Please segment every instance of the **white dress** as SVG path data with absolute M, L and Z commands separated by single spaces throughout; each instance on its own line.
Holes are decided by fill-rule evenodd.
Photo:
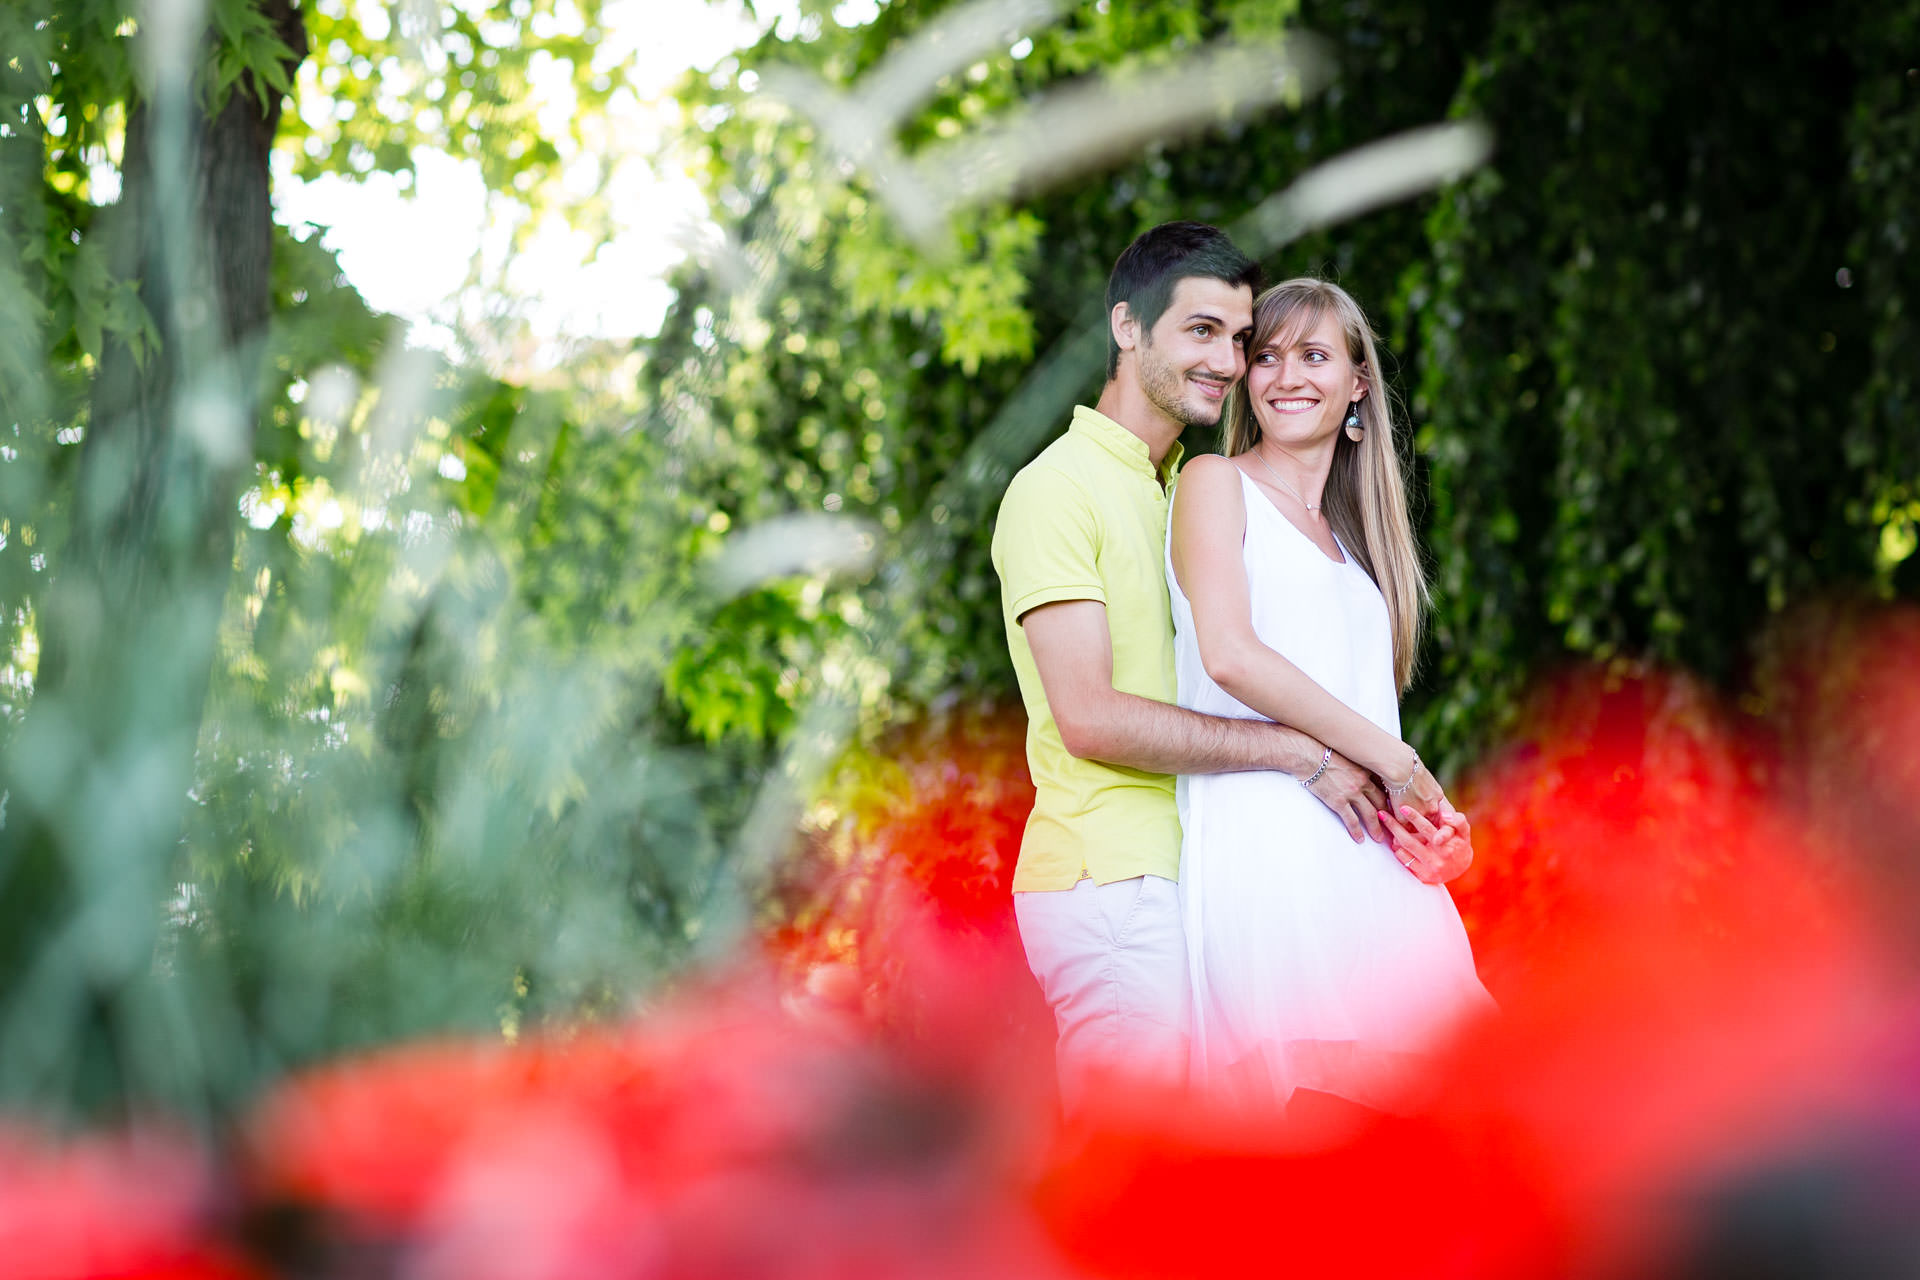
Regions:
M 1275 771 L 1180 776 L 1177 793 L 1183 836 L 1180 887 L 1193 990 L 1193 1083 L 1215 1097 L 1252 1106 L 1283 1105 L 1296 1087 L 1321 1091 L 1392 1110 L 1417 1086 L 1422 1057 L 1463 1018 L 1494 1007 L 1476 975 L 1468 939 L 1447 889 L 1421 883 L 1379 842 L 1355 844 L 1332 812 L 1292 777 Z M 1384 600 L 1373 581 L 1350 555 L 1343 564 L 1329 558 L 1242 473 L 1246 518 L 1243 557 L 1258 638 L 1347 704 L 1397 736 L 1399 721 L 1389 623 Z M 1218 717 L 1263 718 L 1214 684 L 1201 663 L 1190 604 L 1175 579 L 1169 553 L 1167 571 L 1175 626 L 1179 704 Z

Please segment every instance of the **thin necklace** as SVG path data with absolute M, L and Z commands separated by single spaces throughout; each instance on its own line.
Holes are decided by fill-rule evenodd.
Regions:
M 1319 504 L 1307 503 L 1301 495 L 1268 464 L 1257 448 L 1253 449 L 1256 458 L 1280 487 L 1310 512 L 1318 512 L 1320 508 Z

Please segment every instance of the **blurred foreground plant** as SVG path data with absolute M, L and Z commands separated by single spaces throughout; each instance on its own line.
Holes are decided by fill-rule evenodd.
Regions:
M 1599 290 L 1572 240 L 1552 382 L 1508 339 L 1542 297 L 1492 178 L 1427 209 L 1442 260 L 1426 274 L 1419 207 L 1336 242 L 1328 226 L 1471 172 L 1488 157 L 1488 131 L 1447 111 L 1564 119 L 1520 58 L 1461 72 L 1473 50 L 1576 37 L 1588 15 L 1389 4 L 1319 16 L 1335 46 L 1299 38 L 1290 4 L 884 4 L 871 23 L 841 27 L 818 5 L 684 93 L 722 227 L 687 273 L 667 328 L 637 351 L 579 349 L 564 376 L 525 386 L 407 346 L 346 284 L 314 228 L 274 229 L 264 201 L 273 172 L 408 173 L 420 146 L 474 155 L 499 200 L 540 208 L 616 86 L 594 4 L 377 5 L 50 0 L 0 9 L 0 409 L 0 585 L 6 825 L 0 831 L 0 1097 L 55 1114 L 162 1104 L 209 1128 L 293 1067 L 424 1032 L 514 1037 L 636 1007 L 666 974 L 727 956 L 761 916 L 791 910 L 787 936 L 828 995 L 851 972 L 858 1006 L 908 990 L 904 920 L 978 912 L 968 966 L 1019 971 L 992 911 L 999 866 L 961 854 L 978 826 L 1010 831 L 1020 792 L 976 759 L 918 760 L 897 785 L 942 798 L 953 827 L 814 831 L 842 861 L 817 889 L 782 866 L 832 764 L 906 711 L 994 689 L 1002 645 L 981 547 L 1001 481 L 1051 433 L 1100 368 L 1099 276 L 1142 223 L 1177 214 L 1219 219 L 1261 256 L 1322 254 L 1388 298 L 1406 273 L 1401 338 L 1432 347 L 1415 411 L 1432 415 L 1448 605 L 1432 725 L 1456 746 L 1506 713 L 1516 675 L 1546 652 L 1618 653 L 1671 631 L 1672 537 L 1610 555 L 1592 520 L 1593 369 L 1580 336 L 1636 296 Z M 1838 462 L 1774 432 L 1786 476 L 1851 476 L 1783 529 L 1845 528 L 1851 567 L 1870 533 L 1882 587 L 1900 585 L 1905 414 L 1899 272 L 1875 276 L 1871 408 Z M 1911 105 L 1878 63 L 1861 65 L 1857 153 L 1876 243 L 1894 243 Z M 1762 545 L 1725 629 L 1694 633 L 1724 669 L 1761 597 L 1809 579 L 1783 571 L 1764 485 L 1732 546 Z M 1239 69 L 1153 126 L 1127 95 L 1221 65 Z M 1545 609 L 1511 546 L 1558 547 L 1559 516 L 1597 560 L 1563 556 Z M 562 70 L 581 111 L 549 136 L 526 106 L 536 68 Z M 1567 466 L 1550 465 L 1525 413 L 1564 404 Z M 1498 402 L 1491 455 L 1460 414 L 1478 395 Z M 1624 601 L 1618 634 L 1563 625 Z M 1054 189 L 1058 174 L 1098 161 L 1111 175 Z M 894 956 L 894 980 L 834 966 Z M 1636 404 L 1658 366 L 1625 361 Z M 1580 228 L 1584 201 L 1568 196 L 1551 225 Z M 289 82 L 296 107 L 275 135 L 273 115 Z M 1469 481 L 1512 487 L 1476 506 Z M 1215 62 L 1241 44 L 1268 63 Z M 1870 19 L 1896 31 L 1912 5 Z
M 1098 317 L 1084 316 L 975 442 L 954 441 L 909 469 L 931 500 L 919 515 L 802 510 L 710 413 L 743 373 L 697 333 L 684 356 L 670 338 L 644 353 L 675 376 L 637 398 L 618 389 L 634 364 L 623 352 L 580 350 L 563 387 L 521 387 L 403 344 L 346 284 L 312 228 L 275 229 L 268 196 L 276 171 L 407 174 L 420 145 L 474 153 L 502 199 L 540 206 L 584 130 L 544 138 L 520 100 L 540 67 L 564 67 L 586 116 L 610 99 L 596 6 L 378 8 L 240 0 L 49 0 L 7 10 L 0 213 L 8 327 L 29 357 L 0 368 L 13 438 L 0 462 L 11 699 L 0 760 L 0 1098 L 59 1114 L 162 1105 L 209 1125 L 291 1066 L 428 1031 L 517 1033 L 545 1018 L 626 1010 L 667 973 L 734 948 L 777 878 L 811 794 L 851 739 L 885 722 L 898 686 L 929 698 L 925 623 L 953 518 L 975 521 L 1018 456 L 1050 430 L 1097 357 Z M 1123 69 L 960 139 L 1002 194 L 1034 192 L 1064 170 L 1034 149 L 1065 146 L 1103 164 L 1156 136 L 1188 136 L 1324 87 L 1326 59 L 1271 6 L 1251 5 L 1216 32 L 1172 13 L 1110 31 L 1062 67 L 1119 60 Z M 933 204 L 892 205 L 883 258 L 961 280 L 959 296 L 1006 300 L 1009 259 L 983 276 L 946 255 L 974 193 L 943 187 L 947 151 L 916 136 L 913 116 L 959 56 L 1056 17 L 1058 6 L 973 3 L 938 30 L 911 33 L 862 87 L 893 104 L 864 123 L 886 146 L 907 142 Z M 1304 182 L 1257 209 L 1243 232 L 1264 245 L 1444 180 L 1485 156 L 1484 133 L 1464 123 L 1388 144 L 1396 160 L 1351 167 L 1338 191 Z M 805 283 L 780 253 L 806 211 L 793 206 L 738 248 L 751 268 L 722 332 L 756 350 L 772 335 L 756 313 L 770 289 Z M 887 414 L 886 382 L 864 365 L 835 376 L 862 404 L 867 455 Z M 1205 82 L 1208 93 L 1161 119 L 1128 93 Z M 853 147 L 841 200 L 879 179 L 880 149 Z M 1183 48 L 1194 34 L 1243 36 L 1199 50 Z M 877 567 L 862 595 L 834 588 Z
M 671 656 L 729 595 L 696 576 L 716 537 L 687 513 L 660 440 L 635 426 L 633 399 L 606 396 L 614 358 L 586 350 L 567 389 L 536 391 L 406 345 L 348 284 L 314 228 L 275 227 L 268 196 L 275 167 L 409 174 L 417 148 L 441 144 L 478 155 L 507 198 L 540 204 L 574 140 L 542 138 L 524 102 L 531 66 L 565 59 L 585 116 L 611 89 L 592 62 L 599 6 L 298 7 L 280 0 L 46 0 L 0 9 L 0 431 L 0 676 L 0 1101 L 61 1114 L 162 1104 L 208 1124 L 293 1063 L 433 1028 L 512 1031 L 525 1017 L 619 1007 L 692 954 L 704 923 L 725 938 L 744 915 L 711 831 L 762 748 L 691 751 L 660 693 Z M 379 92 L 334 97 L 343 76 Z
M 1007 899 L 942 901 L 951 878 L 923 874 L 964 847 L 986 878 L 1013 845 L 996 807 L 882 801 L 848 847 L 871 893 L 835 878 L 811 937 L 856 924 L 865 942 L 827 983 L 792 935 L 772 938 L 773 958 L 685 985 L 642 1020 L 521 1040 L 444 1039 L 351 1057 L 296 1075 L 259 1102 L 228 1143 L 208 1148 L 177 1137 L 12 1146 L 14 1188 L 69 1187 L 62 1215 L 0 1220 L 0 1241 L 57 1261 L 35 1275 L 129 1274 L 478 1277 L 871 1276 L 1196 1277 L 1288 1266 L 1360 1277 L 1729 1276 L 1764 1258 L 1769 1276 L 1878 1277 L 1913 1250 L 1915 1064 L 1920 1062 L 1911 931 L 1882 923 L 1871 900 L 1913 886 L 1914 868 L 1858 861 L 1859 846 L 1810 826 L 1799 796 L 1766 787 L 1780 746 L 1672 677 L 1593 672 L 1545 688 L 1513 749 L 1471 783 L 1485 845 L 1462 898 L 1505 1011 L 1452 1046 L 1399 1115 L 1303 1106 L 1287 1116 L 1219 1113 L 1198 1099 L 1145 1096 L 1122 1079 L 1089 1122 L 1063 1132 L 1051 1122 L 1050 1034 L 1022 965 L 983 960 L 1011 937 Z M 1853 619 L 1843 648 L 1783 639 L 1777 673 L 1833 691 L 1795 709 L 1793 722 L 1896 732 L 1916 699 L 1913 616 Z M 996 769 L 993 732 L 973 724 L 952 739 L 893 744 L 907 775 Z M 1882 702 L 1863 708 L 1842 689 L 1888 655 L 1908 659 Z M 116 1176 L 155 1161 L 188 1171 L 162 1189 Z M 1798 763 L 1845 766 L 1852 743 L 1813 747 Z M 1915 822 L 1903 803 L 1873 813 L 1911 844 Z M 1532 914 L 1543 907 L 1558 926 L 1545 946 Z M 107 1164 L 116 1151 L 145 1151 L 147 1164 Z M 1914 767 L 1911 738 L 1890 765 Z

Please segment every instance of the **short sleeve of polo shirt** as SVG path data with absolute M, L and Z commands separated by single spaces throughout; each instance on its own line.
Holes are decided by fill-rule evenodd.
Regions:
M 1058 601 L 1083 599 L 1109 603 L 1098 570 L 1099 520 L 1082 487 L 1061 471 L 1043 467 L 1028 467 L 1014 478 L 1003 499 L 993 537 L 993 560 L 1002 582 L 1007 619 L 1015 622 L 1033 608 Z

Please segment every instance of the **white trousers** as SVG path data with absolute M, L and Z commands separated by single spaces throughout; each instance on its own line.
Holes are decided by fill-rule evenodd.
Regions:
M 1178 1088 L 1187 1081 L 1190 985 L 1177 884 L 1159 876 L 1142 876 L 1101 885 L 1084 878 L 1070 890 L 1014 893 L 1016 917 L 1029 964 L 1054 1012 L 1058 1029 L 1057 1066 L 1063 1109 L 1069 1117 L 1083 1113 L 1092 1086 L 1103 1075 L 1120 1074 L 1145 1084 Z

